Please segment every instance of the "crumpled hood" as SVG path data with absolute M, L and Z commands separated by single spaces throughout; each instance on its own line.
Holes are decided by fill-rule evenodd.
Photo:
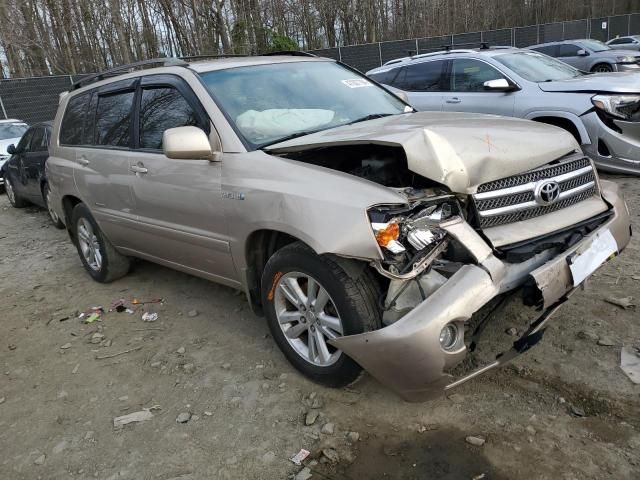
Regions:
M 271 153 L 292 152 L 330 146 L 354 144 L 378 144 L 402 147 L 406 154 L 409 169 L 415 173 L 445 185 L 456 193 L 474 193 L 480 184 L 526 171 L 544 165 L 580 148 L 573 136 L 560 128 L 526 120 L 482 114 L 438 112 L 419 112 L 410 114 L 401 114 L 326 130 L 270 146 L 264 149 Z
M 548 82 L 543 82 L 538 84 L 540 89 L 547 92 L 572 92 L 595 93 L 603 92 L 620 93 L 640 93 L 640 75 L 636 72 L 611 72 L 605 73 L 589 74 L 572 79 Z

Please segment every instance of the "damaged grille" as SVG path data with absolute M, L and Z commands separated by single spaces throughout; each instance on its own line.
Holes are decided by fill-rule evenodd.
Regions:
M 587 157 L 581 157 L 541 168 L 528 172 L 490 182 L 480 185 L 477 192 L 473 197 L 479 220 L 479 227 L 485 228 L 512 223 L 544 215 L 570 206 L 592 197 L 598 193 L 596 177 L 592 163 Z M 542 185 L 550 182 L 557 186 L 557 197 L 553 202 L 545 203 L 540 197 L 540 189 Z

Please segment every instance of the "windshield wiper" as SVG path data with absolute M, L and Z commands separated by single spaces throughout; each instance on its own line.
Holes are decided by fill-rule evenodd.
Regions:
M 381 118 L 388 116 L 395 115 L 391 113 L 376 113 L 374 114 L 370 114 L 357 119 L 347 123 L 344 125 L 349 125 L 374 119 Z
M 324 128 L 310 130 L 306 130 L 295 132 L 291 134 L 269 142 L 260 145 L 259 148 L 262 149 L 270 146 L 276 144 L 297 138 L 319 132 L 327 129 L 332 127 L 328 127 Z

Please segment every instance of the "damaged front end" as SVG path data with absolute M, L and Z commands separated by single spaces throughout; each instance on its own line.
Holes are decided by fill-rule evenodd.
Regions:
M 541 339 L 548 320 L 575 290 L 568 260 L 585 251 L 608 231 L 615 237 L 615 255 L 627 245 L 630 236 L 628 211 L 614 184 L 602 181 L 602 195 L 612 212 L 606 220 L 567 249 L 549 248 L 512 262 L 490 246 L 486 240 L 465 218 L 468 207 L 456 195 L 434 195 L 412 201 L 405 205 L 378 205 L 368 210 L 369 219 L 383 258 L 371 264 L 388 282 L 388 288 L 380 303 L 383 314 L 383 328 L 373 331 L 335 339 L 331 343 L 354 359 L 371 374 L 408 401 L 426 401 L 486 371 L 504 364 L 530 348 Z M 475 313 L 506 292 L 513 291 L 526 285 L 528 290 L 534 289 L 539 300 L 539 315 L 530 324 L 523 335 L 491 362 L 460 378 L 454 377 L 451 373 L 475 346 L 482 325 L 471 329 L 471 320 Z

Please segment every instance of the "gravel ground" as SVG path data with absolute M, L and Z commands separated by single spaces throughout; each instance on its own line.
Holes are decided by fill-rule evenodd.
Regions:
M 129 276 L 106 286 L 94 282 L 86 275 L 65 232 L 50 227 L 45 211 L 35 208 L 11 209 L 5 195 L 0 196 L 0 289 L 0 479 L 98 478 L 103 479 L 284 479 L 289 477 L 323 479 L 640 479 L 640 385 L 633 384 L 619 368 L 621 346 L 640 346 L 639 306 L 626 309 L 605 302 L 609 296 L 628 297 L 640 304 L 640 243 L 636 235 L 625 253 L 605 266 L 557 315 L 539 346 L 510 365 L 462 386 L 451 395 L 425 404 L 406 404 L 367 375 L 350 389 L 328 390 L 306 380 L 290 367 L 269 337 L 265 321 L 250 313 L 244 297 L 230 289 L 144 262 L 137 263 Z M 508 304 L 486 332 L 493 341 L 513 341 L 505 330 L 525 326 L 525 313 Z M 142 301 L 163 298 L 163 302 L 139 305 L 133 314 L 106 312 L 98 323 L 84 324 L 76 315 L 98 305 L 108 310 L 117 299 Z M 610 176 L 623 186 L 632 213 L 636 232 L 640 230 L 640 179 Z M 143 421 L 114 428 L 114 418 L 142 411 Z M 304 471 L 288 459 L 304 447 L 311 452 Z M 144 311 L 159 314 L 155 323 L 142 321 Z

